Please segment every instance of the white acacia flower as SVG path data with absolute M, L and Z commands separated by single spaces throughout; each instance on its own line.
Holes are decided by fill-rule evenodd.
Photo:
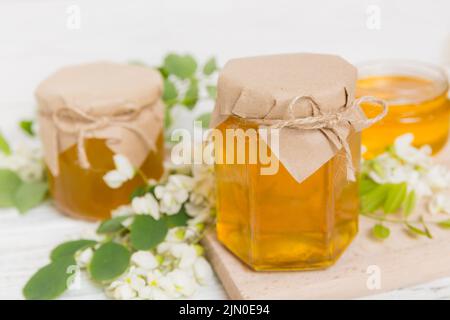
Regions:
M 110 287 L 109 291 L 109 295 L 113 298 L 117 300 L 128 300 L 133 299 L 137 297 L 137 293 L 128 283 L 124 282 L 113 282 Z
M 132 215 L 134 212 L 132 207 L 130 206 L 132 205 L 122 205 L 111 211 L 111 217 L 113 218 L 117 217 L 122 216 Z
M 193 170 L 194 186 L 190 196 L 190 201 L 195 204 L 211 204 L 215 203 L 215 182 L 214 167 L 206 165 L 193 165 Z
M 428 204 L 428 211 L 432 214 L 436 214 L 441 213 L 450 214 L 450 196 L 447 194 L 440 193 L 435 195 L 431 198 L 431 199 Z
M 168 182 L 164 185 L 160 185 L 155 188 L 155 195 L 160 201 L 160 208 L 161 212 L 171 215 L 177 214 L 180 210 L 183 204 L 189 197 L 189 193 L 193 187 L 193 181 L 192 177 L 187 176 L 179 174 L 169 175 Z
M 389 154 L 385 153 L 370 161 L 372 167 L 369 172 L 369 177 L 376 182 L 380 184 L 389 183 L 400 183 L 406 181 L 411 170 L 403 165 L 396 159 L 392 157 Z
M 151 216 L 156 220 L 159 220 L 160 216 L 160 210 L 158 202 L 155 198 L 151 193 L 148 193 L 143 196 L 133 198 L 131 206 L 136 214 L 147 214 Z
M 175 290 L 175 292 L 187 297 L 193 295 L 197 288 L 197 284 L 192 276 L 185 271 L 179 269 L 175 269 L 167 274 L 166 278 L 168 278 L 172 284 Z
M 27 182 L 33 182 L 42 181 L 44 177 L 45 173 L 45 166 L 43 160 L 42 154 L 42 150 L 38 147 L 34 146 L 30 146 L 24 143 L 20 143 L 13 151 L 12 149 L 12 154 L 8 155 L 0 152 L 0 168 L 3 168 L 11 170 L 15 172 L 19 175 L 21 179 Z
M 431 148 L 428 146 L 423 146 L 419 149 L 412 146 L 412 143 L 414 139 L 414 135 L 412 133 L 408 133 L 401 136 L 397 137 L 394 143 L 394 151 L 397 156 L 404 161 L 421 167 L 427 167 L 431 164 L 431 160 L 430 156 L 431 154 Z
M 152 253 L 148 251 L 138 251 L 134 253 L 133 254 L 131 258 L 131 262 L 136 265 L 136 266 L 144 269 L 149 270 L 155 269 L 158 265 L 158 261 Z
M 103 177 L 103 179 L 107 185 L 111 188 L 115 189 L 121 187 L 123 183 L 133 178 L 135 174 L 135 169 L 126 157 L 120 154 L 114 154 L 113 159 L 115 166 L 115 170 L 110 171 L 106 173 Z
M 436 190 L 449 188 L 450 186 L 450 171 L 445 167 L 440 165 L 436 165 L 431 167 L 425 176 L 426 181 L 429 185 L 431 189 Z
M 129 276 L 125 278 L 125 282 L 127 282 L 130 286 L 133 289 L 137 291 L 138 290 L 146 286 L 146 282 L 143 277 L 140 276 L 134 273 L 133 273 L 129 275 Z
M 138 296 L 140 299 L 149 300 L 167 300 L 171 298 L 164 292 L 164 291 L 157 287 L 146 286 L 138 290 Z
M 186 228 L 182 227 L 176 227 L 169 229 L 165 239 L 166 242 L 181 242 L 185 240 Z
M 92 248 L 87 248 L 85 249 L 80 251 L 75 255 L 75 259 L 77 263 L 77 265 L 81 268 L 85 268 L 91 262 L 92 258 L 94 252 Z
M 195 261 L 193 268 L 195 277 L 198 283 L 202 285 L 205 285 L 209 283 L 213 277 L 213 272 L 211 267 L 207 260 L 204 257 L 200 256 Z
M 169 250 L 171 254 L 175 257 L 179 259 L 178 267 L 182 269 L 185 269 L 193 266 L 194 263 L 197 258 L 197 252 L 194 246 L 193 245 L 189 245 L 185 243 L 176 243 L 171 246 Z
M 209 205 L 207 204 L 201 203 L 203 204 L 195 204 L 191 202 L 189 202 L 185 204 L 186 211 L 189 216 L 193 217 L 202 216 L 206 216 L 210 214 L 211 209 Z

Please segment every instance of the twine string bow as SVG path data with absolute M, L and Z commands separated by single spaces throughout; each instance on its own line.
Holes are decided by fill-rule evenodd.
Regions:
M 128 130 L 139 136 L 141 140 L 149 150 L 154 150 L 155 146 L 152 142 L 148 140 L 143 132 L 138 127 L 130 125 L 130 121 L 136 118 L 139 114 L 140 110 L 131 110 L 128 112 L 116 115 L 96 117 L 88 114 L 76 108 L 65 107 L 55 111 L 52 115 L 52 119 L 57 129 L 68 134 L 77 135 L 77 153 L 80 166 L 85 169 L 91 167 L 87 155 L 85 145 L 86 134 L 98 130 L 113 126 L 123 128 Z M 68 124 L 67 120 L 70 116 L 71 121 Z M 73 118 L 77 118 L 75 122 L 73 124 Z
M 386 102 L 375 97 L 367 96 L 362 97 L 354 101 L 354 103 L 347 107 L 343 107 L 343 110 L 332 114 L 323 114 L 320 109 L 319 105 L 310 96 L 297 96 L 289 103 L 288 110 L 291 119 L 283 120 L 275 120 L 263 121 L 269 124 L 270 128 L 274 129 L 289 128 L 311 130 L 317 129 L 330 131 L 337 139 L 327 139 L 338 149 L 343 148 L 345 153 L 347 174 L 347 179 L 351 181 L 355 181 L 355 171 L 350 148 L 346 138 L 343 132 L 337 129 L 340 124 L 360 125 L 366 128 L 379 121 L 387 114 L 388 110 Z M 363 103 L 370 103 L 378 105 L 382 107 L 381 113 L 372 118 L 362 120 L 353 118 L 351 113 Z M 294 105 L 301 100 L 308 100 L 313 108 L 313 114 L 318 114 L 312 116 L 300 118 L 295 118 L 293 110 Z

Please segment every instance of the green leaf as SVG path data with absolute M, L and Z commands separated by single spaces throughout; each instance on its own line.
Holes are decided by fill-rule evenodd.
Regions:
M 19 176 L 14 172 L 10 170 L 4 169 L 0 169 L 0 207 L 10 207 L 15 205 L 14 201 L 14 197 L 19 187 L 21 186 L 22 182 Z
M 214 100 L 215 98 L 216 100 L 217 94 L 217 87 L 212 85 L 208 85 L 207 87 L 206 85 L 206 89 L 209 97 Z
M 22 183 L 17 190 L 14 196 L 14 202 L 15 206 L 19 211 L 20 213 L 24 213 L 29 210 L 42 203 L 46 196 L 48 190 L 48 186 L 46 182 L 32 182 L 30 183 Z
M 403 212 L 404 216 L 408 217 L 413 211 L 415 207 L 416 203 L 416 197 L 415 192 L 416 191 L 412 190 L 407 195 L 403 204 Z
M 424 229 L 422 230 L 414 226 L 407 222 L 405 224 L 408 230 L 413 234 L 414 234 L 427 237 L 431 239 L 432 237 L 430 232 L 423 222 Z
M 385 185 L 378 185 L 371 191 L 361 197 L 361 211 L 364 213 L 371 213 L 375 211 L 380 208 L 383 204 L 386 198 L 389 185 L 383 184 Z
M 448 220 L 442 221 L 437 223 L 438 226 L 445 229 L 450 229 L 450 219 Z
M 166 106 L 164 112 L 164 128 L 169 129 L 173 122 L 173 116 L 172 118 L 171 110 L 170 108 Z
M 373 234 L 376 238 L 384 240 L 385 239 L 389 237 L 390 233 L 390 229 L 387 227 L 381 224 L 377 224 L 373 227 L 372 232 Z
M 211 115 L 211 113 L 204 113 L 202 114 L 196 118 L 196 121 L 201 121 L 201 124 L 203 128 L 208 128 L 209 126 Z
M 184 55 L 170 54 L 165 57 L 164 62 L 163 68 L 170 74 L 176 75 L 178 77 L 182 79 L 190 78 L 194 75 L 197 68 L 197 64 L 194 58 L 190 55 Z
M 157 69 L 160 73 L 163 78 L 164 79 L 168 78 L 169 74 L 167 70 L 162 66 L 162 67 L 157 68 Z
M 134 199 L 132 198 L 143 196 L 147 191 L 147 190 L 146 186 L 138 186 L 137 188 L 133 190 L 130 196 L 130 200 Z
M 203 68 L 203 73 L 206 75 L 210 75 L 216 71 L 217 70 L 217 66 L 216 59 L 213 57 L 206 62 Z
M 74 257 L 75 253 L 80 250 L 89 247 L 93 246 L 98 243 L 97 242 L 93 240 L 73 240 L 75 241 L 70 241 L 63 243 L 59 245 L 51 251 L 50 258 L 53 261 L 55 261 L 62 258 L 69 257 Z
M 164 218 L 168 228 L 178 227 L 182 226 L 186 226 L 189 219 L 190 218 L 187 213 L 184 207 L 184 205 L 182 208 L 177 214 L 173 215 L 166 215 Z
M 35 300 L 54 299 L 61 295 L 68 287 L 69 281 L 73 274 L 69 267 L 76 266 L 75 258 L 66 256 L 54 261 L 40 269 L 34 274 L 26 284 L 23 290 L 24 297 L 29 300 Z
M 123 274 L 127 269 L 129 265 L 131 253 L 125 246 L 112 242 L 107 242 L 95 251 L 89 267 L 90 274 L 93 280 L 100 281 L 111 281 Z
M 191 79 L 191 82 L 185 94 L 185 96 L 182 102 L 183 104 L 184 105 L 190 109 L 193 109 L 197 102 L 199 97 L 199 93 L 198 82 L 196 79 Z
M 122 222 L 128 218 L 129 218 L 128 214 L 123 216 L 116 217 L 108 220 L 103 221 L 100 225 L 96 230 L 97 234 L 104 234 L 113 233 L 121 230 L 125 228 L 123 227 Z
M 0 151 L 7 155 L 10 155 L 11 153 L 11 149 L 9 145 L 9 144 L 4 136 L 0 133 Z
M 147 250 L 151 249 L 155 247 L 165 239 L 168 229 L 166 223 L 164 219 L 154 220 L 151 216 L 147 215 L 137 215 L 134 220 L 131 226 L 130 231 L 131 229 L 130 237 L 131 243 L 135 249 L 140 250 Z
M 169 103 L 169 104 L 175 100 L 178 96 L 178 92 L 176 86 L 168 79 L 164 79 L 164 87 L 163 98 L 164 102 Z
M 407 191 L 407 184 L 405 183 L 401 183 L 399 184 L 389 184 L 386 199 L 384 203 L 384 208 L 383 208 L 385 213 L 394 213 L 400 208 L 406 197 Z
M 33 121 L 29 120 L 21 120 L 19 124 L 20 128 L 28 135 L 32 137 L 35 136 L 35 133 L 33 129 Z
M 359 190 L 360 196 L 366 194 L 374 189 L 378 184 L 368 177 L 364 175 L 364 176 L 361 177 L 359 184 Z

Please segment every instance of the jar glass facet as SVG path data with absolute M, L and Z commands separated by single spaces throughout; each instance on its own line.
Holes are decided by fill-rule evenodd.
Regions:
M 280 162 L 278 173 L 271 175 L 260 175 L 261 163 L 251 164 L 216 164 L 217 194 L 217 232 L 219 240 L 238 257 L 255 270 L 305 270 L 327 267 L 335 262 L 357 233 L 359 204 L 357 182 L 348 182 L 346 174 L 345 154 L 341 150 L 313 174 L 301 183 L 297 182 Z M 217 127 L 225 138 L 222 148 L 224 155 L 231 151 L 226 149 L 226 129 L 246 129 L 256 127 L 251 122 L 232 116 Z M 360 154 L 360 133 L 352 133 L 348 139 L 352 154 L 354 166 L 358 171 Z M 248 152 L 249 144 L 247 139 L 245 147 Z
M 130 195 L 138 186 L 142 185 L 142 178 L 138 175 L 126 182 L 119 188 L 113 189 L 106 185 L 103 176 L 109 171 L 114 169 L 113 157 L 114 153 L 106 146 L 105 140 L 97 139 L 87 139 L 85 142 L 86 153 L 91 167 L 86 169 L 79 165 L 77 153 L 77 145 L 73 146 L 59 155 L 58 161 L 59 165 L 59 174 L 54 177 L 49 169 L 48 171 L 50 191 L 55 204 L 61 212 L 74 217 L 93 220 L 105 219 L 110 218 L 111 210 L 115 209 L 130 202 Z M 163 134 L 161 131 L 156 142 L 157 151 L 150 151 L 140 168 L 147 177 L 153 179 L 159 179 L 163 172 L 164 144 Z

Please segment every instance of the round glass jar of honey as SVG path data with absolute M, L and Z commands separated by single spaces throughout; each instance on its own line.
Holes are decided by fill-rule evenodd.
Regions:
M 163 172 L 164 147 L 163 142 L 163 114 L 164 106 L 161 100 L 162 88 L 162 81 L 159 73 L 151 68 L 102 62 L 68 67 L 61 69 L 42 82 L 36 90 L 38 109 L 39 133 L 42 141 L 51 195 L 56 206 L 62 213 L 78 218 L 96 220 L 110 218 L 111 210 L 130 202 L 130 196 L 134 189 L 143 183 L 142 179 L 159 179 Z M 104 178 L 107 173 L 115 169 L 114 155 L 121 155 L 127 159 L 138 174 L 128 178 L 120 186 L 112 187 L 106 183 Z
M 332 265 L 345 250 L 357 233 L 359 209 L 358 186 L 356 179 L 360 160 L 360 131 L 369 124 L 354 98 L 357 73 L 355 68 L 340 57 L 330 55 L 310 54 L 287 54 L 236 59 L 229 61 L 222 70 L 219 77 L 217 102 L 211 120 L 211 138 L 215 144 L 215 167 L 217 191 L 217 235 L 220 242 L 254 270 L 303 270 L 323 268 Z
M 359 66 L 356 96 L 374 96 L 385 100 L 389 107 L 388 115 L 381 121 L 362 133 L 362 143 L 367 149 L 363 157 L 370 158 L 382 152 L 399 136 L 406 133 L 411 133 L 415 136 L 413 142 L 415 146 L 429 145 L 434 153 L 438 152 L 446 143 L 448 137 L 450 104 L 447 97 L 448 85 L 447 77 L 444 71 L 435 66 L 417 62 L 388 60 L 365 63 Z M 369 103 L 361 105 L 368 116 L 379 110 Z

